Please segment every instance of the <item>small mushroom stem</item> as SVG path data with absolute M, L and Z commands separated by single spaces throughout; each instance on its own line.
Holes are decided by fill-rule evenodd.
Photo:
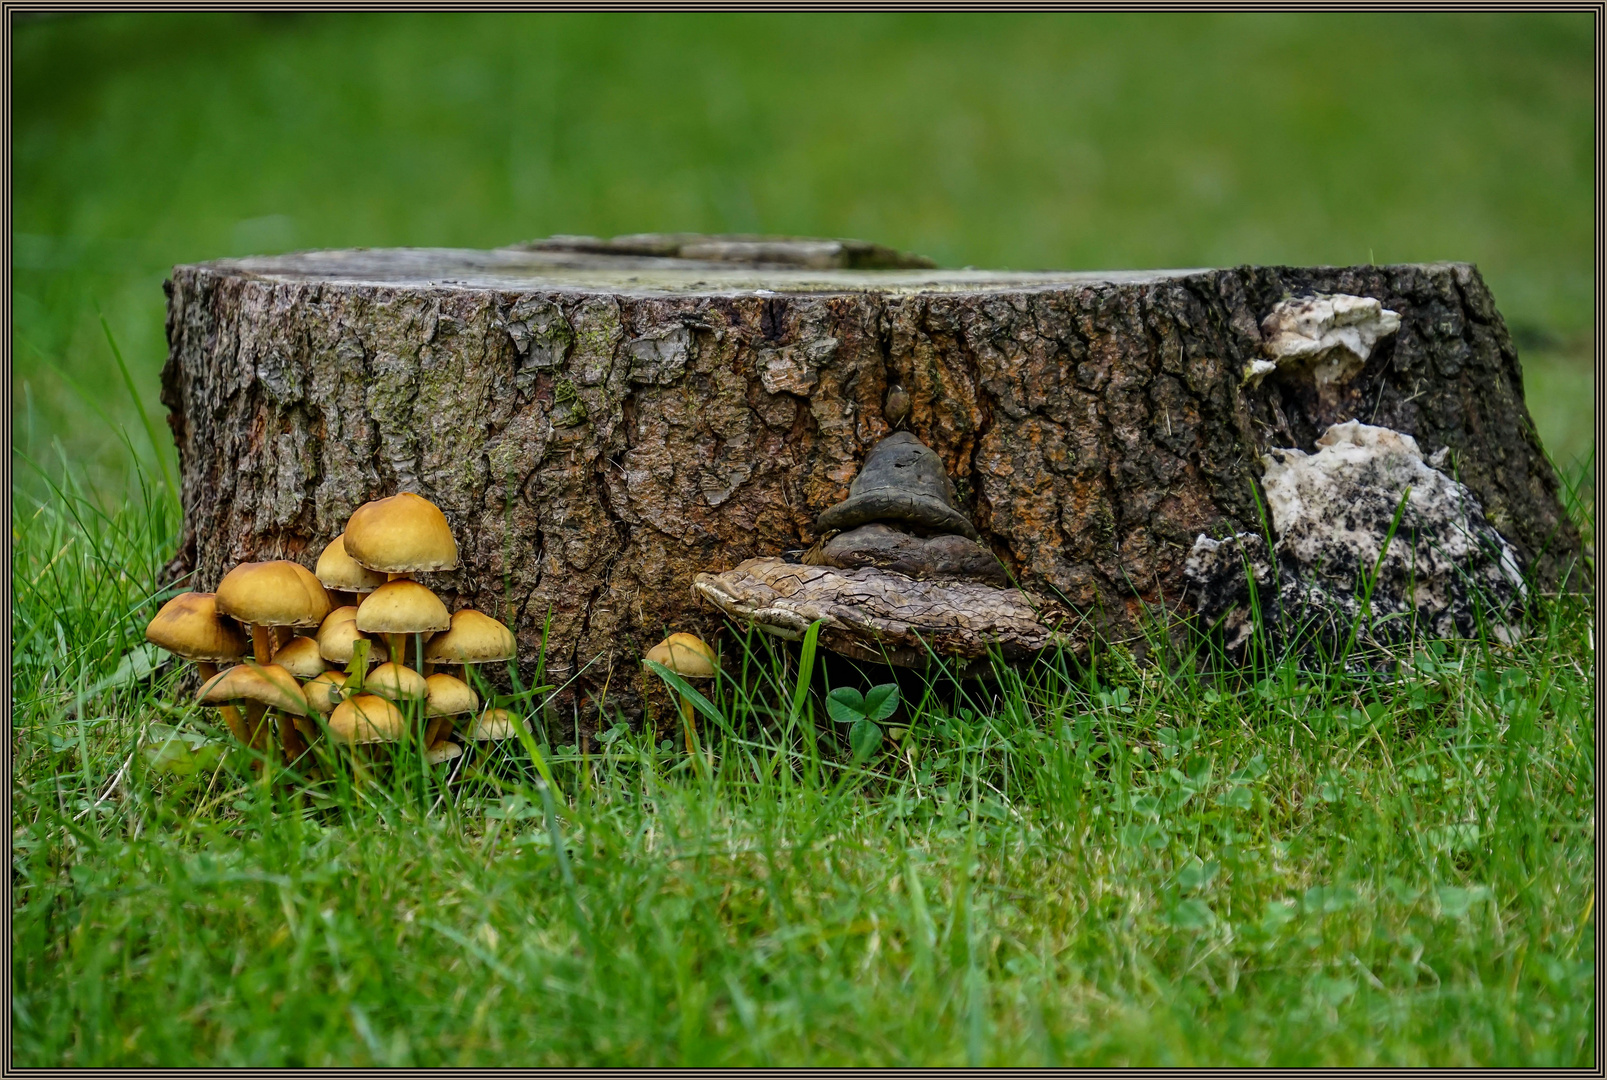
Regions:
M 284 764 L 288 766 L 297 760 L 308 749 L 292 719 L 288 716 L 276 714 L 275 719 L 279 732 Z
M 406 645 L 407 635 L 387 633 L 385 637 L 390 661 L 402 666 L 406 666 L 407 659 L 406 652 Z
M 267 705 L 257 702 L 247 702 L 245 709 L 245 727 L 248 733 L 246 745 L 256 752 L 266 752 L 267 744 L 268 724 L 266 718 Z M 253 760 L 252 767 L 259 770 L 262 766 L 262 762 Z
M 683 720 L 687 750 L 689 754 L 694 753 L 695 718 L 691 700 L 683 693 L 679 698 L 681 716 Z
M 387 574 L 387 581 L 407 580 L 411 578 L 411 574 L 404 572 L 392 572 Z
M 264 625 L 251 625 L 250 629 L 253 648 L 253 657 L 260 666 L 270 664 L 273 651 L 273 642 L 270 628 Z
M 243 744 L 249 744 L 249 736 L 244 722 L 238 710 L 231 704 L 224 704 L 220 709 L 224 722 L 233 736 Z M 217 675 L 218 670 L 216 665 L 210 662 L 200 661 L 196 666 L 203 684 Z
M 425 733 L 424 746 L 427 751 L 432 746 L 442 737 L 442 728 L 446 727 L 450 731 L 451 718 L 446 716 L 438 716 L 429 719 Z
M 287 626 L 274 626 L 272 630 L 273 651 L 276 652 L 291 640 L 294 635 L 294 629 Z

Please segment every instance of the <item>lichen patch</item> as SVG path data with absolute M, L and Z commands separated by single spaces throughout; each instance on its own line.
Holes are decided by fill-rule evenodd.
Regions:
M 1262 538 L 1244 533 L 1219 542 L 1203 535 L 1196 540 L 1185 571 L 1194 588 L 1197 609 L 1211 621 L 1222 621 L 1229 649 L 1242 648 L 1254 626 L 1249 582 L 1254 580 L 1271 642 L 1335 654 L 1352 645 L 1388 647 L 1424 637 L 1474 637 L 1483 623 L 1499 641 L 1516 639 L 1526 587 L 1514 550 L 1486 520 L 1478 499 L 1462 484 L 1428 463 L 1412 436 L 1354 421 L 1331 426 L 1318 441 L 1316 454 L 1277 448 L 1264 455 L 1262 484 L 1275 540 L 1269 562 Z

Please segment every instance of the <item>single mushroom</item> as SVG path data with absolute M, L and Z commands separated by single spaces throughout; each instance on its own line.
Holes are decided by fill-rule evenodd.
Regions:
M 485 711 L 477 716 L 464 733 L 465 738 L 476 741 L 498 741 L 515 738 L 517 734 L 516 721 L 508 710 L 501 708 L 492 708 Z
M 319 557 L 314 573 L 336 601 L 343 604 L 355 604 L 360 596 L 373 591 L 387 580 L 386 574 L 362 566 L 346 552 L 343 532 L 326 545 Z
M 459 666 L 458 679 L 469 682 L 468 666 L 514 659 L 517 653 L 517 643 L 511 630 L 499 621 L 476 610 L 466 608 L 451 614 L 450 629 L 431 638 L 425 648 L 424 661 L 431 664 L 454 664 Z
M 349 676 L 343 671 L 329 670 L 304 683 L 302 689 L 310 709 L 327 717 L 346 699 Z
M 443 740 L 429 747 L 425 754 L 426 761 L 432 765 L 442 764 L 462 756 L 464 752 L 460 744 Z
M 273 663 L 285 669 L 295 678 L 304 682 L 316 678 L 327 670 L 328 666 L 320 655 L 317 642 L 312 638 L 304 636 L 296 636 L 276 650 L 273 657 Z M 316 725 L 304 716 L 292 717 L 292 722 L 304 739 L 310 741 L 317 738 L 318 732 Z
M 396 706 L 382 697 L 371 694 L 361 694 L 349 698 L 336 707 L 328 721 L 328 728 L 333 739 L 344 744 L 354 752 L 354 771 L 361 775 L 355 752 L 357 746 L 399 741 L 406 732 L 406 717 Z
M 432 502 L 410 491 L 366 503 L 351 514 L 344 533 L 344 549 L 351 558 L 367 569 L 388 574 L 392 580 L 423 572 L 453 569 L 458 566 L 458 550 L 445 516 Z
M 453 716 L 474 713 L 479 707 L 479 699 L 473 689 L 460 679 L 444 673 L 434 673 L 426 679 L 427 690 L 425 715 L 428 721 L 424 742 L 425 747 L 432 747 L 450 731 Z
M 645 659 L 659 664 L 687 680 L 699 680 L 712 678 L 716 672 L 715 655 L 709 645 L 694 635 L 687 633 L 674 633 L 648 651 Z M 684 693 L 679 696 L 681 714 L 686 730 L 687 750 L 692 753 L 695 722 L 691 701 Z
M 316 637 L 320 654 L 326 661 L 346 667 L 352 664 L 355 652 L 360 643 L 366 650 L 366 658 L 362 667 L 389 659 L 388 651 L 382 641 L 372 641 L 356 627 L 357 608 L 353 605 L 334 609 L 320 626 Z M 352 672 L 356 682 L 353 689 L 360 692 L 365 671 Z
M 291 718 L 307 716 L 308 704 L 300 686 L 289 672 L 277 665 L 260 665 L 248 662 L 234 666 L 216 675 L 201 687 L 196 700 L 202 705 L 220 705 L 237 702 L 246 702 L 249 734 L 248 744 L 257 749 L 263 749 L 263 734 L 273 713 L 282 713 Z M 292 722 L 280 722 L 278 727 L 286 763 L 295 760 L 306 748 Z
M 331 607 L 328 594 L 316 577 L 299 564 L 286 560 L 241 563 L 224 576 L 218 587 L 216 599 L 218 609 L 250 628 L 254 655 L 258 664 L 269 665 L 275 643 L 269 628 L 317 627 L 328 614 Z
M 218 613 L 214 594 L 194 591 L 177 595 L 167 602 L 147 626 L 146 640 L 181 658 L 194 662 L 203 684 L 217 675 L 219 663 L 233 664 L 243 659 L 249 648 L 247 638 L 233 622 Z M 231 704 L 225 704 L 220 710 L 226 725 L 234 736 L 242 742 L 249 742 L 249 734 L 239 711 Z
M 379 695 L 399 704 L 404 702 L 425 700 L 428 694 L 427 680 L 415 670 L 393 662 L 389 662 L 373 669 L 364 680 L 365 692 Z
M 329 667 L 320 653 L 318 642 L 311 637 L 294 636 L 273 654 L 272 662 L 288 671 L 299 680 L 308 680 L 323 674 Z
M 366 634 L 386 634 L 391 661 L 405 663 L 407 659 L 406 636 L 413 635 L 415 639 L 415 654 L 423 656 L 423 634 L 449 630 L 452 619 L 443 603 L 429 589 L 411 580 L 398 579 L 378 588 L 359 605 L 355 621 L 358 630 Z

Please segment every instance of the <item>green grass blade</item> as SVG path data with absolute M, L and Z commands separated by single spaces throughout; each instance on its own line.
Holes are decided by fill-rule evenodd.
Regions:
M 129 396 L 137 410 L 169 492 L 175 506 L 180 502 L 177 487 L 165 454 L 162 441 L 158 439 L 156 428 L 147 411 L 130 372 L 104 314 L 99 314 L 99 320 L 109 346 L 120 371 Z

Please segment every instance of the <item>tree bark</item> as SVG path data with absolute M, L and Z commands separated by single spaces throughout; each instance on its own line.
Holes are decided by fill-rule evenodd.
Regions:
M 909 391 L 908 428 L 939 453 L 984 541 L 1035 595 L 1056 598 L 1115 638 L 1130 637 L 1147 607 L 1178 608 L 1185 561 L 1197 535 L 1258 531 L 1258 456 L 1272 446 L 1309 450 L 1328 423 L 1354 418 L 1414 435 L 1426 455 L 1450 446 L 1458 474 L 1543 588 L 1555 588 L 1580 549 L 1523 401 L 1519 358 L 1480 274 L 1467 264 L 1305 269 L 1269 266 L 1170 272 L 1017 274 L 917 269 L 818 269 L 765 245 L 761 263 L 680 259 L 568 242 L 487 252 L 416 249 L 321 252 L 176 267 L 167 285 L 169 354 L 162 385 L 183 473 L 184 535 L 171 569 L 208 589 L 238 560 L 284 557 L 309 565 L 362 501 L 412 489 L 441 506 L 460 541 L 461 569 L 427 577 L 451 606 L 472 605 L 509 623 L 528 664 L 545 644 L 549 681 L 568 684 L 562 713 L 592 730 L 598 706 L 635 715 L 640 699 L 639 657 L 672 629 L 717 639 L 723 617 L 693 594 L 693 576 L 814 544 L 816 515 L 844 497 L 869 447 L 890 432 L 881 405 L 893 382 Z M 1315 291 L 1377 297 L 1402 320 L 1336 400 L 1279 379 L 1243 386 L 1243 371 L 1261 349 L 1260 320 L 1283 298 Z

